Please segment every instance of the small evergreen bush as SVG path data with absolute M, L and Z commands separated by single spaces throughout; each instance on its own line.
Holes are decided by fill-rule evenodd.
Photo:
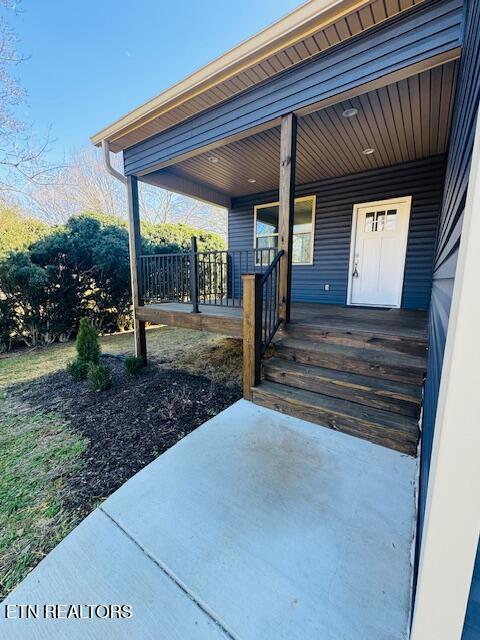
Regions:
M 92 326 L 87 318 L 83 318 L 80 322 L 80 326 L 76 341 L 76 348 L 78 356 L 78 360 L 88 363 L 98 364 L 101 352 L 97 330 Z
M 97 391 L 103 391 L 109 388 L 112 384 L 112 379 L 110 369 L 106 366 L 93 363 L 90 363 L 88 370 L 88 377 L 92 390 Z
M 127 356 L 125 359 L 124 364 L 126 372 L 130 375 L 136 375 L 140 372 L 143 367 L 143 360 L 141 357 L 133 356 Z
M 88 363 L 81 360 L 77 358 L 67 364 L 67 372 L 71 377 L 75 381 L 79 381 L 87 378 L 88 370 Z

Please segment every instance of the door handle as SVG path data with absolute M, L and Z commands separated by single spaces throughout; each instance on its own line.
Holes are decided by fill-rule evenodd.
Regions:
M 354 269 L 352 275 L 353 278 L 357 278 L 359 277 L 358 268 L 358 262 L 359 261 L 355 260 L 354 265 Z

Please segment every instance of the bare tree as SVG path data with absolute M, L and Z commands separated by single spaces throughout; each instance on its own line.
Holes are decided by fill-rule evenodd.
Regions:
M 41 185 L 49 183 L 52 179 L 54 172 L 47 162 L 45 153 L 50 141 L 48 134 L 44 140 L 38 140 L 30 125 L 20 120 L 16 115 L 17 108 L 22 104 L 25 98 L 25 92 L 14 76 L 13 71 L 25 58 L 18 52 L 18 38 L 7 17 L 10 17 L 19 11 L 19 0 L 0 0 L 0 197 L 9 192 L 25 193 L 25 186 L 32 184 Z
M 55 181 L 51 183 L 40 185 L 31 184 L 28 195 L 29 202 L 24 203 L 34 214 L 51 224 L 62 224 L 71 216 L 84 211 L 92 211 L 101 212 L 107 215 L 125 215 L 126 208 L 125 187 L 106 172 L 103 167 L 101 156 L 94 148 L 86 150 L 74 152 L 64 161 L 63 166 L 57 173 Z
M 52 224 L 64 223 L 70 216 L 88 210 L 102 212 L 109 215 L 126 216 L 126 198 L 125 187 L 106 172 L 99 151 L 92 148 L 73 152 L 62 166 L 52 167 L 48 162 L 47 151 L 51 141 L 48 135 L 41 141 L 35 136 L 31 126 L 16 117 L 16 111 L 25 99 L 25 93 L 12 72 L 25 59 L 18 51 L 18 38 L 8 19 L 19 12 L 20 0 L 0 0 L 0 201 L 16 204 Z M 226 213 L 224 209 L 199 202 L 190 198 L 140 183 L 140 199 L 143 218 L 154 223 L 169 222 L 184 222 L 204 229 L 226 234 Z M 121 158 L 116 156 L 114 161 L 121 170 Z
M 101 152 L 92 146 L 79 151 L 73 151 L 56 177 L 55 183 L 40 185 L 33 185 L 29 192 L 30 206 L 28 210 L 51 224 L 63 224 L 70 216 L 89 210 L 117 216 L 126 217 L 127 206 L 125 186 L 105 171 Z M 140 182 L 139 194 L 142 219 L 152 223 L 181 222 L 203 229 L 226 235 L 226 213 L 225 209 L 208 204 Z M 113 165 L 121 172 L 122 166 L 121 157 L 117 155 L 112 158 Z
M 139 195 L 142 217 L 150 222 L 157 223 L 171 222 L 176 223 L 183 223 L 206 230 L 213 231 L 226 237 L 227 214 L 226 209 L 159 188 L 140 183 Z

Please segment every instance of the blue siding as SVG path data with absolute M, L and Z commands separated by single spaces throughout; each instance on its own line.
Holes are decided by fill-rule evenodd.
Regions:
M 478 640 L 480 637 L 480 549 L 478 549 L 476 559 L 473 577 L 470 591 L 470 595 L 466 615 L 462 640 Z
M 181 155 L 209 145 L 216 144 L 228 137 L 271 122 L 282 115 L 355 88 L 433 56 L 460 46 L 462 7 L 462 0 L 439 0 L 423 4 L 329 50 L 244 92 L 124 151 L 125 174 L 138 174 Z
M 436 413 L 443 358 L 461 233 L 480 92 L 480 2 L 476 0 L 467 0 L 465 7 L 463 48 L 456 93 L 450 146 L 448 157 L 442 208 L 434 267 L 429 330 L 429 353 L 423 417 L 421 467 L 419 506 L 419 541 L 423 527 Z M 477 560 L 463 640 L 480 639 L 480 601 L 479 592 L 480 566 Z
M 444 160 L 443 155 L 409 163 L 327 180 L 297 187 L 296 196 L 316 194 L 317 200 L 313 266 L 294 266 L 292 277 L 292 296 L 294 301 L 346 304 L 353 204 L 410 195 L 413 196 L 406 260 L 402 308 L 425 309 L 429 307 L 434 252 L 444 179 Z M 229 248 L 234 249 L 252 249 L 254 240 L 254 205 L 275 201 L 279 194 L 271 193 L 234 199 L 229 216 Z M 324 286 L 330 283 L 330 291 L 325 291 Z

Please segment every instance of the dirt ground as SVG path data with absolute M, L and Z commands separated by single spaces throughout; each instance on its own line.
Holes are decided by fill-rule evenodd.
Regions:
M 133 334 L 102 337 L 102 362 L 111 368 L 113 383 L 109 390 L 98 392 L 91 391 L 88 381 L 74 382 L 65 371 L 66 363 L 74 357 L 74 344 L 70 343 L 32 350 L 24 350 L 0 358 L 0 552 L 0 599 L 6 595 L 58 542 L 101 502 L 132 476 L 193 430 L 241 397 L 241 345 L 239 341 L 187 330 L 161 327 L 146 331 L 150 365 L 135 376 L 127 375 L 122 359 L 133 350 Z
M 43 411 L 61 414 L 73 431 L 89 441 L 83 456 L 84 465 L 63 486 L 62 494 L 64 508 L 75 511 L 80 518 L 85 517 L 99 502 L 106 498 L 137 472 L 193 430 L 240 398 L 239 389 L 179 370 L 166 370 L 154 362 L 137 376 L 128 376 L 124 371 L 122 362 L 112 358 L 102 358 L 102 362 L 109 361 L 113 376 L 113 386 L 104 392 L 92 392 L 87 381 L 73 383 L 64 371 L 53 373 L 43 380 L 41 385 L 29 385 L 16 390 L 16 398 Z

